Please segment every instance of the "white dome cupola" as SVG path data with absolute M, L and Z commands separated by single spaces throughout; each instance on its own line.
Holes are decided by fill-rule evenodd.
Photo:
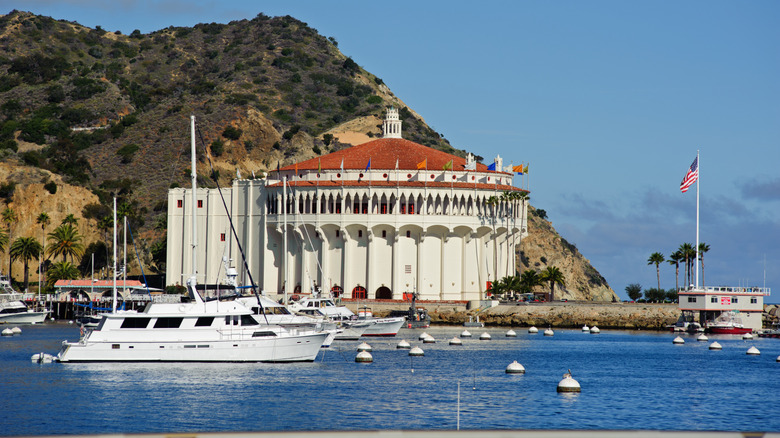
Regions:
M 399 118 L 398 110 L 391 106 L 387 111 L 386 117 L 383 123 L 383 138 L 402 138 L 402 122 Z

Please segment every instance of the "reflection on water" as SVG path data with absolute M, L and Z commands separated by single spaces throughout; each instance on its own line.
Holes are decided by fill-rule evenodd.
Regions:
M 670 333 L 607 331 L 595 336 L 576 330 L 556 330 L 555 336 L 530 335 L 517 328 L 518 338 L 505 338 L 503 329 L 486 329 L 493 340 L 481 341 L 477 332 L 461 346 L 449 346 L 448 340 L 463 331 L 462 327 L 436 327 L 425 330 L 439 340 L 433 345 L 416 340 L 421 331 L 403 330 L 397 338 L 367 340 L 373 346 L 373 364 L 354 363 L 357 342 L 336 342 L 331 349 L 323 350 L 314 362 L 294 364 L 132 364 L 34 364 L 28 358 L 38 352 L 57 353 L 61 341 L 78 339 L 78 329 L 64 324 L 24 327 L 22 336 L 0 339 L 0 360 L 4 365 L 3 392 L 14 396 L 0 398 L 6 424 L 0 434 L 8 435 L 143 432 L 278 430 L 429 429 L 455 429 L 457 419 L 458 385 L 460 381 L 460 426 L 465 429 L 611 429 L 780 430 L 780 419 L 773 415 L 780 339 L 757 339 L 746 343 L 737 337 L 711 337 L 723 345 L 723 351 L 708 351 L 708 343 L 695 342 L 694 336 L 683 346 L 672 345 Z M 557 394 L 556 386 L 568 368 L 583 387 L 580 394 Z M 403 338 L 425 350 L 424 357 L 410 357 L 407 350 L 396 350 L 396 344 Z M 505 367 L 515 359 L 527 369 L 523 375 L 505 374 Z M 744 355 L 749 346 L 756 345 L 763 354 L 756 357 Z

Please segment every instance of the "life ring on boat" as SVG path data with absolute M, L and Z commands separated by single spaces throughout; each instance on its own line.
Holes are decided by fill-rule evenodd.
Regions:
M 182 303 L 179 307 L 179 309 L 182 313 L 183 312 L 186 310 L 186 306 L 183 304 Z

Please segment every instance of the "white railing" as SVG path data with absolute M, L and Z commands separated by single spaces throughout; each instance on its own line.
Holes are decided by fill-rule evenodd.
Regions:
M 710 293 L 727 294 L 750 294 L 759 295 L 770 296 L 771 290 L 770 288 L 762 287 L 737 287 L 715 286 L 710 286 L 701 288 L 706 292 Z

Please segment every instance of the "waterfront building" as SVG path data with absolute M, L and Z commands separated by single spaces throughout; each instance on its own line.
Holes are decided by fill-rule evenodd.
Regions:
M 320 290 L 353 299 L 402 299 L 416 291 L 423 300 L 483 300 L 489 282 L 516 273 L 516 251 L 527 232 L 527 191 L 514 187 L 512 167 L 505 168 L 499 156 L 490 167 L 477 162 L 471 153 L 465 159 L 403 139 L 397 110 L 390 108 L 383 124 L 383 137 L 329 154 L 278 168 L 261 179 L 235 179 L 231 188 L 221 190 L 238 238 L 233 238 L 222 198 L 216 189 L 197 188 L 197 283 L 222 283 L 228 268 L 235 267 L 239 284 L 248 285 L 252 280 L 268 295 L 307 294 Z M 170 189 L 168 199 L 167 284 L 183 284 L 192 271 L 190 252 L 190 189 Z
M 730 311 L 738 313 L 743 325 L 756 331 L 762 329 L 762 317 L 764 309 L 764 297 L 770 295 L 770 289 L 763 287 L 731 287 L 719 286 L 717 287 L 692 287 L 688 289 L 679 291 L 678 295 L 679 307 L 683 314 L 688 314 L 692 316 L 703 326 L 710 321 L 714 321 L 721 313 Z

